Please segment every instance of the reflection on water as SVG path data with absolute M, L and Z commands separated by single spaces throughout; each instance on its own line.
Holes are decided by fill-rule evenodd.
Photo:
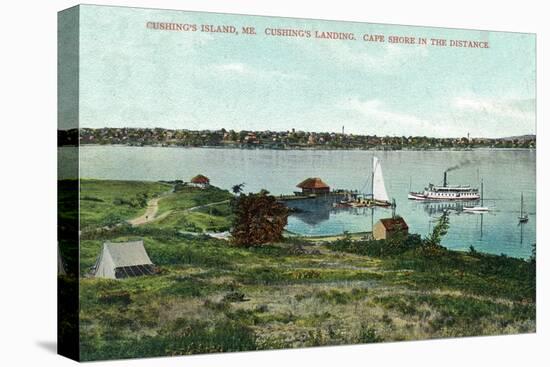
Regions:
M 418 202 L 423 208 L 426 213 L 431 216 L 435 215 L 439 215 L 445 212 L 453 213 L 455 214 L 459 214 L 463 212 L 463 208 L 469 206 L 473 206 L 479 203 L 476 201 L 458 201 L 454 202 Z
M 363 216 L 370 215 L 371 209 L 364 207 L 334 207 L 335 203 L 339 202 L 342 198 L 338 196 L 326 196 L 314 198 L 290 200 L 285 201 L 285 205 L 291 209 L 291 216 L 298 219 L 305 224 L 312 226 L 318 225 L 331 219 L 331 215 L 346 215 Z

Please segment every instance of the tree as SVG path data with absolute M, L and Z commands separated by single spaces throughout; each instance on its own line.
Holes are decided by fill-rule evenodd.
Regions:
M 233 207 L 235 218 L 232 232 L 232 236 L 234 244 L 240 246 L 255 246 L 276 241 L 281 240 L 284 227 L 286 226 L 289 213 L 288 208 L 283 204 L 277 201 L 275 197 L 270 195 L 267 191 L 263 190 L 259 193 L 242 194 L 234 200 Z
M 449 215 L 446 210 L 439 219 L 433 229 L 432 233 L 425 239 L 424 243 L 424 247 L 431 249 L 437 249 L 441 247 L 441 242 L 442 238 L 446 235 L 449 227 Z
M 241 184 L 237 184 L 233 186 L 232 187 L 232 192 L 236 195 L 242 193 L 245 183 L 239 183 Z

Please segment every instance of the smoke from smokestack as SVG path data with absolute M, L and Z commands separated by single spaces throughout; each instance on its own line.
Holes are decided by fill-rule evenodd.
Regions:
M 472 164 L 472 161 L 470 160 L 464 160 L 459 163 L 446 169 L 445 172 L 445 173 L 453 171 L 459 169 L 468 165 Z

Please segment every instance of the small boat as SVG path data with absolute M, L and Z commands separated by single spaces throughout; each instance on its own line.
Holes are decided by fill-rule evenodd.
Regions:
M 475 206 L 471 207 L 464 207 L 463 210 L 464 212 L 475 213 L 480 213 L 489 212 L 489 208 L 488 207 L 480 206 Z
M 389 199 L 389 197 L 386 189 L 381 166 L 379 159 L 373 155 L 372 166 L 372 174 L 371 178 L 372 184 L 372 199 L 367 202 L 368 205 L 373 206 L 389 207 L 392 205 Z
M 520 216 L 518 217 L 519 223 L 526 223 L 528 220 L 528 213 L 524 213 L 524 206 L 523 193 L 521 193 L 521 199 L 520 212 Z
M 480 195 L 481 200 L 480 205 L 471 206 L 467 206 L 463 207 L 463 211 L 465 212 L 472 213 L 482 213 L 489 212 L 489 208 L 483 205 L 483 181 L 481 181 L 481 197 Z

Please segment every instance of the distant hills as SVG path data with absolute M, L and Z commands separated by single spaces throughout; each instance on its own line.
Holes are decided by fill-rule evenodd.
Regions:
M 501 140 L 511 141 L 516 140 L 536 140 L 536 135 L 534 134 L 525 134 L 527 135 L 523 135 L 507 137 L 499 138 Z

